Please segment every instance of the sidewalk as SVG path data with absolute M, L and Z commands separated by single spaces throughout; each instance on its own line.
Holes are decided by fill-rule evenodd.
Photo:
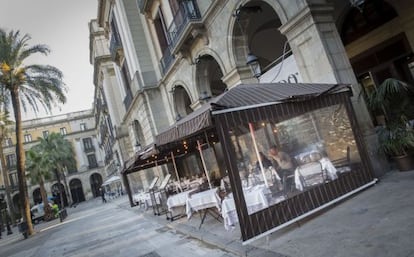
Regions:
M 216 246 L 240 256 L 308 256 L 347 256 L 374 256 L 379 257 L 384 256 L 414 256 L 414 245 L 411 241 L 414 237 L 414 222 L 413 218 L 414 210 L 414 171 L 408 172 L 399 172 L 393 171 L 386 174 L 377 184 L 330 208 L 310 218 L 303 220 L 263 238 L 257 240 L 248 245 L 242 245 L 239 227 L 229 232 L 225 230 L 223 224 L 208 215 L 202 227 L 198 229 L 200 222 L 200 217 L 195 215 L 189 220 L 182 218 L 173 222 L 166 221 L 166 215 L 154 216 L 151 208 L 146 211 L 139 207 L 130 208 L 126 198 L 115 199 L 114 202 L 124 208 L 129 208 L 134 212 L 146 215 L 169 228 Z

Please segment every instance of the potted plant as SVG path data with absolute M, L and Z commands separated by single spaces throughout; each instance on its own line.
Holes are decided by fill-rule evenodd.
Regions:
M 392 78 L 388 78 L 379 87 L 368 96 L 367 101 L 369 107 L 373 110 L 379 110 L 383 113 L 385 120 L 385 124 L 381 125 L 378 129 L 379 146 L 380 150 L 394 159 L 400 171 L 414 170 L 414 156 L 413 152 L 414 146 L 414 130 L 409 121 L 409 115 L 412 115 L 412 105 L 410 102 L 410 95 L 412 95 L 414 91 L 412 86 L 402 81 Z

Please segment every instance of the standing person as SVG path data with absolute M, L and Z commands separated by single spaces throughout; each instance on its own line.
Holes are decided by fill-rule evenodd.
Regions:
M 274 146 L 271 146 L 268 153 L 269 157 L 270 158 L 276 162 L 278 167 L 275 169 L 278 171 L 280 178 L 281 176 L 283 186 L 285 193 L 287 193 L 287 189 L 292 187 L 291 186 L 293 185 L 294 181 L 294 168 L 295 168 L 291 159 L 289 155 L 283 151 L 279 151 L 278 147 L 276 145 L 272 145 Z
M 105 197 L 105 192 L 103 188 L 101 186 L 100 191 L 103 204 L 104 203 L 108 202 L 107 201 Z

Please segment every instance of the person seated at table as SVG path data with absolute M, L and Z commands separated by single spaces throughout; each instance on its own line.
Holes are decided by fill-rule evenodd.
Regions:
M 263 152 L 259 152 L 259 157 L 262 163 L 264 169 L 266 169 L 272 166 L 273 166 L 271 161 L 267 158 Z M 260 164 L 259 159 L 256 163 L 256 170 L 260 171 L 261 167 L 260 169 Z
M 272 145 L 274 146 L 271 146 L 268 152 L 269 158 L 276 162 L 275 163 L 276 168 L 275 168 L 278 173 L 280 178 L 281 178 L 283 186 L 285 193 L 294 185 L 294 173 L 295 167 L 291 158 L 288 154 L 284 152 L 279 150 L 279 149 L 276 145 Z

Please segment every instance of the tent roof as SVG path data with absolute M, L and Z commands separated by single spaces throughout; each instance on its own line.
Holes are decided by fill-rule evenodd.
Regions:
M 103 183 L 102 186 L 108 185 L 114 182 L 120 181 L 120 177 L 115 175 L 113 176 L 112 176 Z
M 234 87 L 220 95 L 211 99 L 200 107 L 174 124 L 159 133 L 155 138 L 155 144 L 157 149 L 163 146 L 195 135 L 212 128 L 214 126 L 211 111 L 224 112 L 246 109 L 267 105 L 280 104 L 288 102 L 300 102 L 309 100 L 326 94 L 330 94 L 350 90 L 350 86 L 343 84 L 319 84 L 301 83 L 297 84 L 287 83 L 261 83 L 259 84 L 241 84 Z M 149 168 L 156 165 L 160 165 L 171 160 L 165 155 L 158 159 L 156 164 L 146 163 L 146 156 L 141 151 L 126 165 L 123 173 L 129 173 L 137 171 L 144 168 Z M 142 168 L 138 168 L 137 165 L 142 165 Z
M 211 100 L 163 131 L 156 136 L 156 145 L 159 146 L 190 136 L 214 125 L 211 115 L 211 111 L 219 109 L 251 108 L 260 105 L 279 104 L 288 101 L 304 101 L 328 93 L 336 92 L 348 87 L 348 85 L 330 84 L 308 84 L 302 83 L 298 84 L 284 83 L 262 83 L 260 84 L 241 84 L 212 99 Z

